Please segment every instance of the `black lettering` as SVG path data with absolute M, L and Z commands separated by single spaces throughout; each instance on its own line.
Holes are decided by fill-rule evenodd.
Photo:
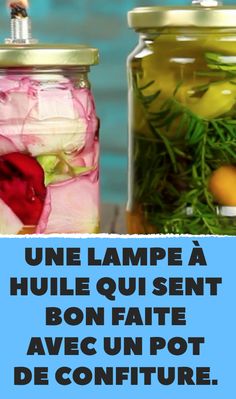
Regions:
M 14 385 L 27 385 L 31 382 L 32 378 L 32 374 L 31 370 L 25 367 L 15 367 L 14 370 Z
M 158 261 L 163 260 L 166 256 L 166 251 L 162 248 L 150 248 L 150 265 L 153 266 L 157 266 L 158 262 Z
M 140 369 L 140 373 L 143 374 L 144 374 L 144 385 L 151 385 L 152 383 L 152 374 L 155 374 L 156 373 L 156 369 L 153 367 L 141 367 Z
M 172 296 L 179 296 L 183 295 L 184 292 L 182 288 L 183 282 L 183 278 L 170 278 L 169 281 L 169 295 Z
M 30 356 L 37 354 L 38 355 L 45 355 L 45 351 L 43 346 L 41 338 L 37 337 L 32 337 L 30 341 L 29 347 L 28 348 L 27 355 Z
M 123 385 L 123 381 L 124 381 L 128 380 L 129 370 L 129 368 L 127 367 L 117 367 L 116 370 L 116 385 Z
M 204 294 L 204 279 L 202 278 L 197 278 L 196 280 L 193 278 L 186 278 L 186 296 L 191 296 L 193 293 L 198 296 L 203 296 Z
M 81 342 L 81 349 L 84 354 L 88 356 L 91 356 L 96 354 L 97 352 L 94 346 L 96 344 L 97 340 L 93 337 L 85 337 Z M 91 346 L 93 347 L 90 347 Z
M 154 290 L 151 292 L 156 296 L 162 296 L 166 295 L 167 291 L 168 291 L 166 286 L 167 280 L 168 279 L 162 278 L 156 278 L 153 282 Z
M 85 367 L 80 367 L 76 369 L 75 370 L 73 373 L 73 378 L 74 382 L 78 385 L 84 386 L 89 384 L 90 383 L 91 383 L 93 377 L 92 374 L 91 370 Z
M 56 307 L 49 307 L 51 308 L 46 308 L 46 326 L 56 326 L 61 324 L 62 322 L 61 313 L 61 309 Z
M 48 279 L 46 278 L 42 278 L 38 280 L 38 278 L 31 278 L 30 281 L 30 287 L 32 294 L 34 294 L 36 296 L 42 296 L 46 294 L 48 289 Z
M 208 367 L 197 367 L 196 372 L 196 385 L 209 385 L 211 384 L 210 377 L 210 368 Z
M 101 263 L 101 259 L 96 259 L 95 256 L 95 248 L 88 248 L 88 265 L 91 266 L 101 266 L 102 262 Z
M 147 249 L 145 248 L 138 248 L 134 254 L 134 248 L 123 248 L 123 264 L 124 266 L 128 266 L 131 264 L 132 266 L 136 266 L 140 265 L 143 266 L 147 266 Z
M 106 277 L 98 280 L 96 288 L 98 293 L 103 296 L 112 301 L 115 300 L 115 296 L 114 294 L 116 290 L 116 284 L 114 280 Z
M 81 266 L 80 252 L 80 248 L 68 248 L 67 251 L 67 266 Z
M 25 296 L 29 295 L 28 294 L 28 279 L 23 277 L 23 278 L 20 279 L 20 281 L 19 283 L 17 278 L 11 278 L 10 281 L 10 295 L 12 296 L 16 296 L 18 295 L 18 291 L 20 291 L 20 295 Z
M 164 367 L 158 367 L 158 379 L 159 383 L 165 386 L 168 386 L 174 383 L 175 379 L 175 368 L 173 367 L 168 367 L 167 370 L 168 374 L 166 376 L 165 374 L 166 368 Z
M 170 340 L 168 343 L 168 349 L 171 354 L 177 356 L 183 355 L 187 351 L 188 345 L 185 339 L 184 339 L 180 337 L 176 337 L 171 339 Z
M 191 385 L 195 385 L 195 383 L 193 379 L 193 374 L 194 374 L 192 369 L 188 367 L 179 367 L 178 370 L 178 385 L 186 385 L 184 384 Z
M 65 322 L 69 325 L 75 326 L 81 324 L 84 318 L 84 315 L 81 309 L 76 307 L 71 307 L 66 310 L 64 314 L 64 318 Z
M 201 344 L 204 344 L 205 343 L 205 339 L 202 337 L 190 337 L 188 340 L 189 343 L 192 343 L 193 347 L 193 355 L 198 355 L 196 356 L 200 355 L 200 352 Z
M 39 367 L 35 367 L 34 372 L 34 385 L 49 385 L 48 376 L 48 368 Z
M 43 256 L 43 252 L 42 248 L 35 248 L 35 255 L 33 258 L 33 248 L 25 248 L 25 260 L 28 265 L 33 266 L 37 266 L 42 262 Z
M 122 308 L 112 308 L 112 324 L 113 326 L 121 324 L 119 322 L 120 320 L 124 320 L 124 317 L 126 310 L 123 306 Z
M 193 244 L 198 247 L 197 248 L 193 248 L 189 262 L 189 266 L 195 266 L 198 264 L 201 266 L 207 266 L 207 264 L 203 250 L 200 246 L 199 242 L 197 241 L 193 241 Z
M 69 377 L 67 378 L 64 377 L 64 375 L 68 375 L 70 374 L 72 370 L 70 368 L 66 367 L 61 367 L 56 371 L 55 378 L 58 384 L 65 386 L 70 385 L 72 382 Z
M 54 264 L 57 266 L 63 266 L 64 262 L 64 249 L 62 248 L 57 248 L 56 250 L 53 248 L 46 248 L 45 251 L 45 265 L 47 266 L 51 266 Z
M 65 354 L 66 356 L 79 355 L 78 344 L 78 338 L 76 337 L 67 337 L 63 340 L 65 341 Z
M 160 350 L 164 349 L 166 345 L 166 340 L 164 338 L 160 337 L 151 337 L 150 340 L 150 355 L 157 355 L 157 352 Z
M 111 266 L 109 265 L 117 266 L 121 266 L 121 263 L 119 258 L 118 253 L 116 248 L 107 248 L 104 259 L 102 265 L 105 266 Z
M 218 285 L 222 284 L 222 278 L 206 278 L 206 284 L 209 284 L 210 286 L 210 295 L 213 296 L 217 296 L 218 294 Z
M 136 278 L 120 278 L 119 281 L 119 291 L 122 295 L 126 296 L 130 296 L 134 294 L 136 290 L 136 286 L 137 280 Z M 127 287 L 126 285 L 127 283 Z
M 186 308 L 173 308 L 172 311 L 172 325 L 186 325 Z
M 105 369 L 99 367 L 96 369 L 95 378 L 95 385 L 102 385 L 103 383 L 106 385 L 113 385 L 113 369 L 112 367 L 108 367 Z
M 182 266 L 182 248 L 169 248 L 168 251 L 168 265 L 171 266 Z

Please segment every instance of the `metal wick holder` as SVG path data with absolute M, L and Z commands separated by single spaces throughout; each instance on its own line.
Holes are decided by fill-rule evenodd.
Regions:
M 22 9 L 20 9 L 24 11 L 24 15 L 18 14 L 20 15 L 14 15 L 14 10 L 12 11 L 11 24 L 11 38 L 9 38 L 5 39 L 5 43 L 8 44 L 34 44 L 38 42 L 38 41 L 32 38 L 31 27 L 31 20 L 28 16 L 26 10 Z

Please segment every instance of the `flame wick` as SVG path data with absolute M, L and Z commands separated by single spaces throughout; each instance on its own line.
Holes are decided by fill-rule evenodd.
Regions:
M 12 8 L 11 11 L 11 18 L 13 19 L 18 18 L 22 19 L 27 17 L 28 15 L 26 9 L 19 7 L 15 8 Z
M 8 6 L 12 9 L 20 7 L 19 8 L 27 9 L 29 6 L 28 0 L 22 0 L 14 1 L 8 0 Z
M 22 1 L 17 0 L 19 1 L 8 1 L 8 4 L 10 8 L 11 12 L 11 19 L 20 19 L 27 18 L 28 16 L 27 10 L 26 7 L 28 7 L 28 1 Z

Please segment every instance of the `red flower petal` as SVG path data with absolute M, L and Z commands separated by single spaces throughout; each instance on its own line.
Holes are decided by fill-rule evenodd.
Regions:
M 25 225 L 36 225 L 38 222 L 42 212 L 46 195 L 46 188 L 44 184 L 44 173 L 42 168 L 36 160 L 30 156 L 19 153 L 9 153 L 11 154 L 4 155 L 0 157 L 0 197 L 11 209 Z

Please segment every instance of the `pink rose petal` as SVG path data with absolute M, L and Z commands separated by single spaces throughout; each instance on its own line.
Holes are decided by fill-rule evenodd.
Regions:
M 99 213 L 99 191 L 98 182 L 92 182 L 86 175 L 60 184 L 52 185 L 48 187 L 48 194 L 45 207 L 38 225 L 36 232 L 40 234 L 63 233 L 95 233 L 98 227 Z
M 0 134 L 11 141 L 15 148 L 15 151 L 24 152 L 26 151 L 26 148 L 22 140 L 22 127 L 19 123 L 17 124 L 11 124 L 1 123 L 0 121 Z
M 5 155 L 10 153 L 17 152 L 17 148 L 16 147 L 10 139 L 1 135 L 0 136 L 0 155 Z
M 6 97 L 5 101 L 0 101 L 0 121 L 7 121 L 7 123 L 16 124 L 14 123 L 23 124 L 26 118 L 29 117 L 31 110 L 37 105 L 36 100 L 30 97 L 28 93 L 16 92 L 12 92 L 5 95 L 8 97 Z
M 68 90 L 64 90 L 56 88 L 51 88 L 47 90 L 38 90 L 38 119 L 43 120 L 53 118 L 62 118 L 75 119 L 75 113 L 73 107 L 72 93 Z
M 26 149 L 22 141 L 22 132 L 23 126 L 26 120 L 32 112 L 33 108 L 37 105 L 35 98 L 34 98 L 28 94 L 29 88 L 29 79 L 23 78 L 16 80 L 12 78 L 2 78 L 0 81 L 0 134 L 5 136 L 9 138 L 14 144 L 17 150 L 22 152 L 26 150 Z
M 90 119 L 91 117 L 95 115 L 96 116 L 95 110 L 95 106 L 94 102 L 93 97 L 90 90 L 86 89 L 80 89 L 76 88 L 73 90 L 74 104 L 75 108 L 79 114 L 78 115 L 79 117 L 84 118 Z
M 26 151 L 35 156 L 63 151 L 68 152 L 80 151 L 84 147 L 86 142 L 93 143 L 97 128 L 97 121 L 94 102 L 92 94 L 89 89 L 79 89 L 74 87 L 72 83 L 62 77 L 56 82 L 41 82 L 26 76 L 17 76 L 10 75 L 0 79 L 0 134 L 10 138 L 13 142 L 18 150 L 24 152 Z
M 99 176 L 98 177 L 99 171 L 99 144 L 98 140 L 95 140 L 92 146 L 88 147 L 87 148 L 87 144 L 84 149 L 80 152 L 73 154 L 73 156 L 69 157 L 68 156 L 68 161 L 73 168 L 78 167 L 84 167 L 89 168 L 89 169 L 88 173 L 86 173 L 89 179 L 94 182 L 98 180 Z
M 78 117 L 83 118 L 85 118 L 87 122 L 87 132 L 88 136 L 91 135 L 91 139 L 93 139 L 96 132 L 98 128 L 98 118 L 97 120 L 95 105 L 93 96 L 90 90 L 86 89 L 79 89 L 75 88 L 73 92 L 74 100 L 74 106 L 78 113 Z
M 18 90 L 20 86 L 19 79 L 17 80 L 14 79 L 9 77 L 0 77 L 0 91 L 3 92 L 7 92 L 11 90 Z

